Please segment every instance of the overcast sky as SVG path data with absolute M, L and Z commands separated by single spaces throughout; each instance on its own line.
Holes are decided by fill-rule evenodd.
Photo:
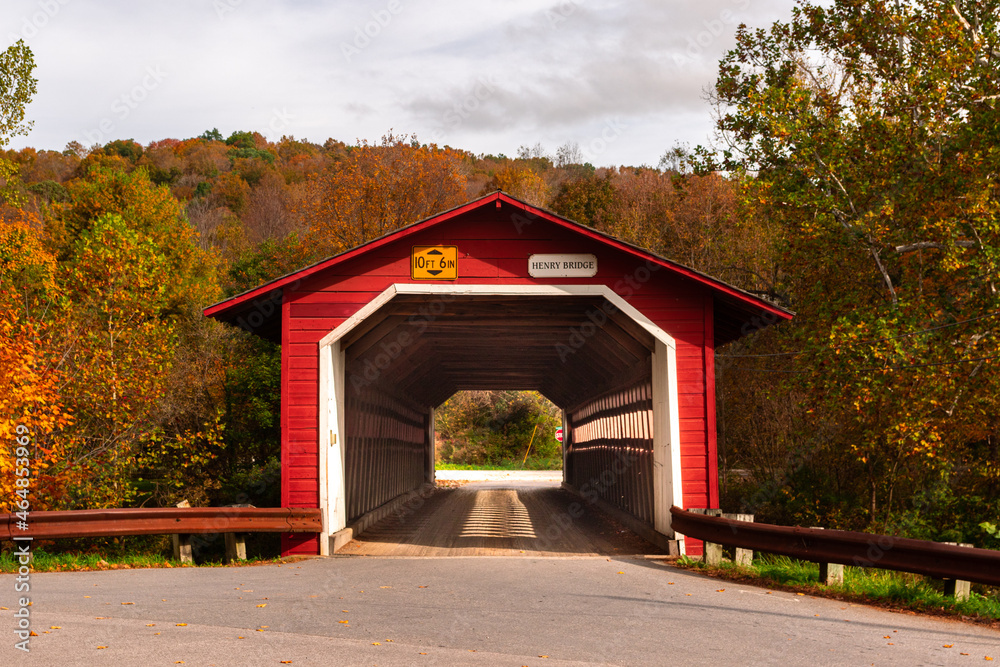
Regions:
M 353 144 L 358 139 L 377 140 L 389 130 L 479 153 L 515 155 L 519 146 L 541 143 L 551 155 L 566 142 L 578 142 L 586 160 L 598 166 L 655 164 L 674 143 L 705 144 L 712 131 L 711 109 L 702 97 L 715 80 L 718 60 L 733 43 L 733 33 L 741 21 L 758 28 L 789 16 L 794 0 L 586 0 L 555 2 L 532 0 L 483 1 L 377 0 L 370 2 L 321 2 L 317 0 L 178 0 L 151 2 L 116 0 L 3 0 L 0 17 L 8 45 L 22 36 L 36 55 L 38 93 L 27 112 L 35 127 L 29 136 L 14 138 L 11 146 L 61 150 L 73 139 L 87 146 L 130 137 L 144 144 L 157 139 L 194 137 L 216 126 L 225 137 L 235 130 L 255 130 L 275 141 L 285 134 L 320 143 L 331 137 Z

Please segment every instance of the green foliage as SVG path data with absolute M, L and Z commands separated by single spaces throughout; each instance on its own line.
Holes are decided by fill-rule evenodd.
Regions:
M 208 140 L 206 141 L 217 141 L 222 142 L 224 139 L 222 135 L 217 128 L 213 128 L 212 130 L 208 130 L 197 138 Z
M 26 187 L 28 191 L 38 195 L 48 202 L 66 202 L 70 197 L 68 189 L 61 184 L 51 180 L 48 180 L 32 184 Z
M 237 149 L 251 150 L 255 148 L 256 144 L 255 137 L 255 133 L 246 131 L 235 131 L 224 141 L 227 145 L 235 147 Z
M 25 121 L 26 107 L 37 90 L 37 81 L 32 75 L 35 65 L 32 51 L 21 39 L 14 44 L 8 47 L 0 54 L 0 148 L 6 145 L 12 136 L 27 135 L 32 126 L 32 121 Z
M 989 516 L 998 490 L 995 451 L 1000 376 L 991 370 L 1000 351 L 994 318 L 998 310 L 996 260 L 1000 253 L 1000 194 L 994 180 L 1000 165 L 1000 80 L 997 76 L 998 2 L 862 3 L 838 0 L 825 7 L 803 2 L 788 22 L 777 22 L 768 30 L 738 29 L 736 46 L 721 62 L 715 92 L 720 111 L 718 126 L 727 147 L 718 157 L 700 148 L 701 167 L 757 176 L 744 180 L 743 200 L 780 226 L 781 288 L 798 314 L 785 348 L 764 368 L 787 378 L 786 395 L 800 397 L 802 410 L 788 426 L 801 442 L 816 441 L 817 449 L 798 477 L 812 477 L 811 483 L 786 488 L 792 515 L 819 517 L 823 524 L 925 531 L 931 515 L 954 527 L 963 511 L 975 517 Z M 931 503 L 921 493 L 944 484 Z M 855 508 L 853 516 L 843 517 L 843 506 Z M 968 535 L 972 522 L 956 530 Z
M 124 158 L 134 164 L 143 156 L 143 147 L 132 139 L 126 140 L 115 140 L 105 145 L 102 150 L 107 155 L 117 155 Z
M 561 469 L 560 445 L 555 439 L 555 429 L 562 424 L 559 409 L 536 392 L 516 391 L 475 391 L 458 393 L 439 408 L 435 416 L 435 427 L 438 435 L 437 460 L 443 463 L 482 465 L 520 465 L 531 445 L 529 459 L 558 460 Z

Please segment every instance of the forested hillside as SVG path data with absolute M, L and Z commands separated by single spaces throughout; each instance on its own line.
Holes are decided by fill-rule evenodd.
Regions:
M 275 503 L 278 496 L 279 349 L 268 343 L 200 316 L 202 307 L 324 257 L 497 189 L 658 253 L 796 311 L 796 320 L 778 327 L 749 326 L 744 339 L 716 352 L 722 507 L 778 522 L 872 530 L 995 546 L 1000 504 L 997 264 L 1000 260 L 1000 49 L 995 13 L 970 16 L 925 2 L 901 8 L 836 3 L 830 10 L 804 5 L 789 22 L 761 32 L 740 31 L 737 48 L 722 62 L 715 92 L 723 151 L 664 146 L 660 164 L 603 168 L 581 163 L 576 147 L 523 146 L 517 156 L 479 155 L 391 132 L 379 140 L 268 140 L 253 131 L 209 130 L 199 137 L 156 141 L 144 146 L 125 138 L 99 146 L 0 151 L 0 360 L 0 435 L 10 442 L 15 424 L 28 424 L 42 456 L 34 489 L 34 509 L 169 504 L 184 496 L 194 504 Z M 14 461 L 0 456 L 0 512 L 11 506 Z M 3 140 L 23 128 L 22 117 L 0 131 Z

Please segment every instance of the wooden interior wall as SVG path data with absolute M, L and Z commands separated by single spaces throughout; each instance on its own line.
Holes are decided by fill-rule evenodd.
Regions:
M 567 412 L 570 442 L 568 454 L 567 481 L 586 498 L 593 494 L 636 517 L 648 525 L 653 525 L 653 447 L 652 384 L 648 371 L 644 377 L 616 390 L 609 392 Z
M 348 390 L 346 395 L 345 480 L 348 523 L 400 495 L 418 488 L 425 482 L 427 414 L 373 385 L 357 391 Z

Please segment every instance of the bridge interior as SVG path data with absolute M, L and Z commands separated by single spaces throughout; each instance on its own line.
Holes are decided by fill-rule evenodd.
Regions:
M 662 555 L 663 550 L 646 541 L 573 494 L 559 488 L 557 483 L 535 483 L 520 481 L 475 482 L 456 487 L 439 488 L 431 494 L 417 495 L 343 547 L 338 553 L 347 555 L 391 557 L 453 557 L 486 556 L 539 557 Z
M 544 295 L 397 294 L 339 338 L 331 357 L 342 366 L 343 468 L 346 526 L 434 480 L 434 409 L 459 390 L 537 390 L 565 412 L 564 472 L 567 485 L 628 513 L 646 525 L 654 526 L 653 358 L 663 347 L 644 325 L 602 295 L 596 294 Z M 500 503 L 496 511 L 516 525 L 514 511 L 540 517 L 546 504 L 521 490 L 502 493 L 496 489 L 487 495 Z M 465 515 L 486 496 L 474 498 L 464 493 L 445 493 L 454 515 Z M 452 525 L 454 539 L 460 539 L 466 527 Z

